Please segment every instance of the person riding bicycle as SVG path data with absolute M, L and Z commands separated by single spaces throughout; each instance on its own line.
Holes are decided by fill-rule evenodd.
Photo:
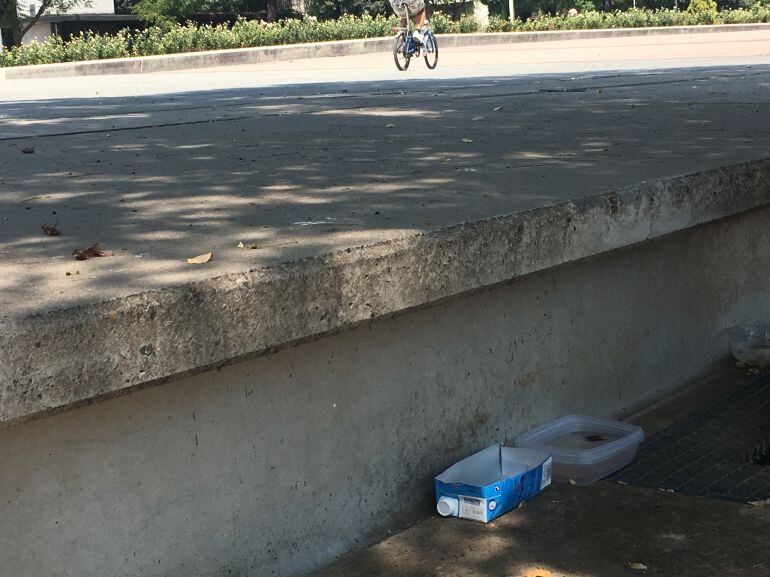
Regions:
M 415 26 L 415 30 L 412 36 L 414 40 L 420 44 L 424 44 L 424 36 L 423 34 L 426 23 L 426 17 L 425 4 L 424 0 L 389 0 L 394 12 L 400 17 L 402 28 L 406 28 L 407 24 L 406 20 L 407 16 L 407 9 L 410 16 L 413 16 Z

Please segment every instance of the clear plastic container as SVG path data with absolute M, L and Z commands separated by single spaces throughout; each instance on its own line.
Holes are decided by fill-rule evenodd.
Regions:
M 597 417 L 581 415 L 569 415 L 542 425 L 526 433 L 517 439 L 516 446 L 549 452 L 553 458 L 553 475 L 555 480 L 564 481 L 572 480 L 579 485 L 588 485 L 620 469 L 633 461 L 639 446 L 644 438 L 644 432 L 640 427 L 626 423 Z
M 743 325 L 733 327 L 727 330 L 731 352 L 735 359 L 741 364 L 756 367 L 762 369 L 767 368 L 770 364 L 770 326 L 763 324 L 755 324 L 753 325 Z

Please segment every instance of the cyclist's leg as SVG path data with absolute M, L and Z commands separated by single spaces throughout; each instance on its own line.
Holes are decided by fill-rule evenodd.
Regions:
M 426 18 L 426 11 L 424 6 L 420 11 L 415 14 L 415 25 L 416 29 L 420 30 L 425 26 Z
M 394 12 L 400 19 L 400 24 L 402 28 L 406 28 L 407 24 L 406 11 L 403 7 L 399 5 L 398 0 L 390 0 L 391 6 Z

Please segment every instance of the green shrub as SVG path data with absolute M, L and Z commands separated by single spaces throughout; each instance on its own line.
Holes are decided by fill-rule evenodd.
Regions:
M 83 33 L 65 42 L 59 37 L 50 37 L 43 43 L 34 43 L 0 52 L 0 67 L 190 52 L 198 51 L 390 36 L 398 21 L 395 17 L 345 15 L 338 19 L 320 21 L 313 17 L 285 20 L 275 23 L 239 20 L 231 27 L 225 24 L 216 25 L 174 24 L 132 31 L 124 30 L 114 35 Z M 609 13 L 594 11 L 583 12 L 573 16 L 545 16 L 524 21 L 518 19 L 512 22 L 493 16 L 484 29 L 474 17 L 464 17 L 456 22 L 438 11 L 431 16 L 431 26 L 436 33 L 511 32 L 580 29 L 621 28 L 727 23 L 770 22 L 770 6 L 757 2 L 750 7 L 717 12 L 714 0 L 692 0 L 687 11 L 634 9 Z
M 717 5 L 715 0 L 691 0 L 689 6 L 688 4 L 687 12 L 691 14 L 712 13 L 717 14 Z

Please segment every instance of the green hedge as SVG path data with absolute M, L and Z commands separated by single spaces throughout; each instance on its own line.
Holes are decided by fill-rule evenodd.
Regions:
M 66 42 L 57 37 L 50 37 L 43 43 L 34 43 L 0 52 L 0 66 L 13 66 L 104 59 L 223 49 L 389 36 L 397 22 L 396 18 L 344 16 L 338 20 L 320 21 L 311 17 L 300 20 L 286 20 L 273 24 L 256 21 L 239 20 L 231 28 L 224 24 L 215 26 L 188 24 L 165 28 L 153 27 L 140 31 L 122 31 L 116 35 L 82 34 Z M 524 21 L 518 20 L 512 22 L 494 17 L 490 18 L 488 26 L 482 27 L 472 16 L 453 21 L 440 13 L 432 15 L 432 28 L 437 33 L 506 32 L 662 26 L 732 23 L 770 22 L 770 8 L 759 5 L 749 9 L 740 9 L 718 12 L 710 10 L 694 11 L 652 10 L 636 9 L 608 13 L 600 12 L 587 12 L 573 16 L 548 16 Z

